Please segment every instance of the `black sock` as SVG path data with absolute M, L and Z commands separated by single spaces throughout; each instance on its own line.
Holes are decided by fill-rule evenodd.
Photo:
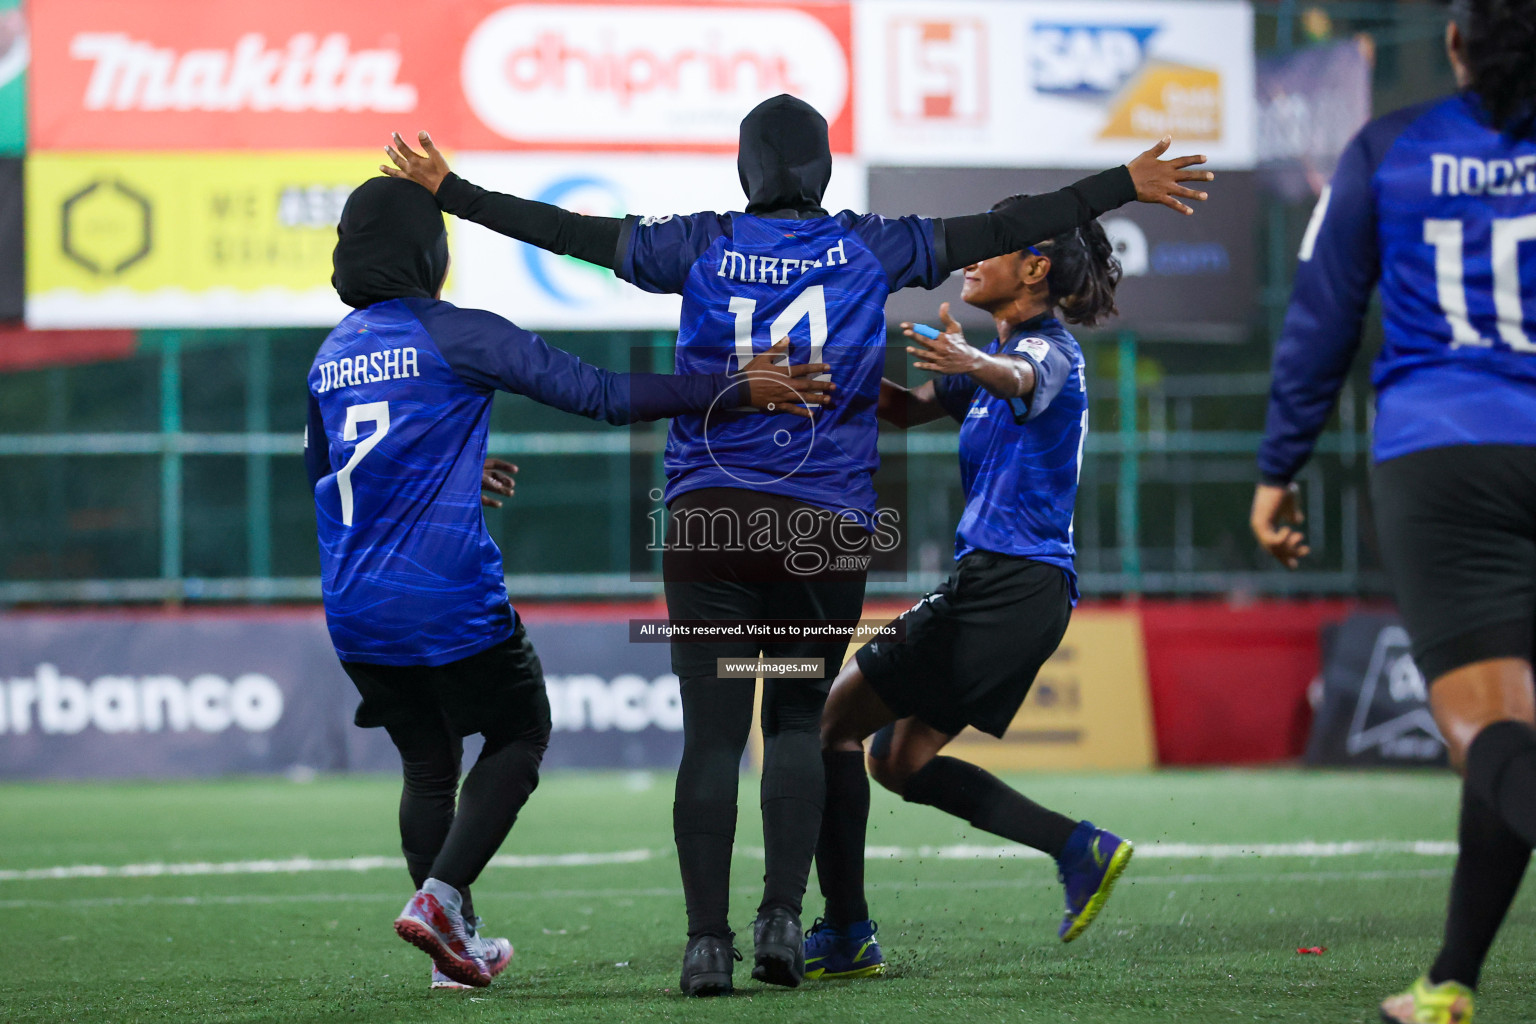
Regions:
M 1518 721 L 1501 721 L 1486 727 L 1479 732 L 1467 751 L 1466 788 L 1498 813 L 1510 830 L 1522 839 L 1528 847 L 1536 847 L 1536 729 Z
M 868 919 L 869 912 L 864 889 L 865 852 L 871 789 L 864 765 L 864 755 L 861 751 L 824 751 L 823 756 L 826 785 L 826 799 L 816 853 L 816 863 L 821 892 L 825 900 L 825 917 L 835 928 L 843 928 Z
M 1034 803 L 979 766 L 943 755 L 935 757 L 909 778 L 902 795 L 906 801 L 930 805 L 969 822 L 976 827 L 1006 839 L 1026 845 L 1058 858 L 1078 822 Z
M 733 934 L 729 926 L 729 893 L 731 860 L 736 826 L 740 765 L 752 722 L 755 681 L 700 676 L 681 679 L 680 688 L 684 719 L 684 748 L 677 776 L 673 811 L 674 833 L 687 911 L 689 939 L 708 934 L 729 939 Z
M 1460 849 L 1452 881 L 1444 944 L 1428 975 L 1435 985 L 1450 979 L 1476 989 L 1482 963 L 1519 887 L 1532 853 L 1529 847 L 1505 825 L 1499 814 L 1471 791 L 1469 784 L 1464 790 L 1458 833 Z
M 464 781 L 452 826 L 432 867 L 432 876 L 463 891 L 470 886 L 502 844 L 513 825 L 520 810 L 536 787 L 545 744 L 529 740 L 497 741 L 488 736 L 484 749 Z
M 730 875 L 737 811 L 736 802 L 686 801 L 680 798 L 673 803 L 674 835 L 684 892 L 690 939 L 707 934 L 729 939 L 733 934 L 729 926 L 729 897 Z
M 761 805 L 765 850 L 764 896 L 759 908 L 759 914 L 776 907 L 786 908 L 799 917 L 820 830 L 825 798 L 825 779 L 818 731 L 795 729 L 764 737 L 764 769 L 761 782 Z

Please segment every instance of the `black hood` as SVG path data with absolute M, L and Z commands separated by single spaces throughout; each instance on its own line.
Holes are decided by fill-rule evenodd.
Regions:
M 759 104 L 741 121 L 738 169 L 741 183 L 748 200 L 747 214 L 809 217 L 826 215 L 821 203 L 833 169 L 826 121 L 813 107 L 801 100 L 783 93 Z
M 412 181 L 378 176 L 363 183 L 347 199 L 337 228 L 338 240 L 333 253 L 333 286 L 344 303 L 358 309 L 389 299 L 408 297 L 434 298 L 448 269 L 448 251 L 443 216 L 430 192 Z

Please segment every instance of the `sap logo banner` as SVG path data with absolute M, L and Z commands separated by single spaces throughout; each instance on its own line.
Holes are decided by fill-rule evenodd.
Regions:
M 1229 0 L 1104 0 L 1071 6 L 1045 0 L 1018 0 L 1008 4 L 955 0 L 938 5 L 920 0 L 890 0 L 856 6 L 855 23 L 859 48 L 858 153 L 875 164 L 1030 168 L 1102 165 L 1123 161 L 1165 133 L 1209 157 L 1219 169 L 1252 167 L 1254 159 L 1252 8 Z
M 531 329 L 678 329 L 679 297 L 647 293 L 618 279 L 612 271 L 569 257 L 556 256 L 463 221 L 449 221 L 455 259 L 446 298 L 459 305 L 488 309 Z M 539 154 L 463 153 L 455 156 L 455 170 L 480 186 L 552 203 L 585 214 L 605 216 L 639 215 L 659 224 L 668 216 L 707 210 L 740 210 L 745 202 L 733 156 L 548 156 Z M 866 177 L 861 163 L 837 156 L 825 203 L 828 210 L 865 209 Z
M 1035 26 L 1033 49 L 1036 91 L 1098 98 L 1115 92 L 1145 64 L 1147 42 L 1159 30 L 1157 25 L 1128 26 L 1051 24 L 1040 23 Z
M 1323 630 L 1320 690 L 1305 759 L 1312 765 L 1443 765 L 1446 761 L 1444 744 L 1428 705 L 1428 686 L 1412 658 L 1408 636 L 1395 615 L 1359 613 Z
M 846 8 L 775 6 L 564 4 L 514 4 L 489 15 L 472 31 L 464 48 L 461 69 L 463 92 L 473 113 L 498 136 L 518 144 L 561 148 L 735 150 L 740 116 L 762 99 L 784 92 L 800 96 L 827 117 L 834 152 L 850 152 L 852 131 L 845 116 L 851 82 Z
M 1105 122 L 1098 135 L 1103 139 L 1122 138 L 1153 139 L 1169 133 L 1184 143 L 1219 139 L 1222 133 L 1221 71 L 1163 59 L 1149 60 L 1148 45 L 1162 26 L 1158 25 L 1071 24 L 1036 23 L 1030 47 L 1034 58 L 1034 89 L 1041 94 L 1087 98 L 1105 103 Z

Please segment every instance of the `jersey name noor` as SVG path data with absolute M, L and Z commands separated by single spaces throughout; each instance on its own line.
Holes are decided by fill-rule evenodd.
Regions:
M 825 257 L 819 260 L 807 260 L 799 258 L 783 258 L 750 253 L 744 254 L 728 248 L 722 251 L 716 276 L 743 282 L 785 285 L 789 283 L 791 272 L 800 273 L 824 266 L 840 266 L 848 263 L 844 238 L 827 250 Z
M 1447 194 L 1452 196 L 1489 194 L 1494 196 L 1536 194 L 1536 155 L 1524 155 L 1509 159 L 1485 160 L 1473 157 L 1434 153 L 1431 157 L 1433 195 Z
M 335 388 L 352 386 L 408 377 L 419 377 L 417 348 L 413 347 L 387 349 L 320 363 L 321 381 L 315 393 L 324 393 Z

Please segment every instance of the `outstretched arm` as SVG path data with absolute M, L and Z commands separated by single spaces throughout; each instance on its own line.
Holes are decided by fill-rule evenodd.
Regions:
M 554 408 L 617 425 L 706 411 L 717 403 L 723 410 L 742 406 L 810 417 L 815 407 L 830 404 L 831 381 L 815 379 L 830 370 L 826 364 L 779 365 L 788 350 L 787 338 L 749 362 L 740 374 L 619 373 L 594 366 L 488 311 L 461 309 L 445 303 L 421 302 L 413 309 L 454 372 L 463 380 L 480 388 L 521 394 Z
M 1188 169 L 1205 162 L 1205 156 L 1186 156 L 1165 160 L 1159 159 L 1172 143 L 1167 137 L 1128 164 L 1093 175 L 1055 192 L 1025 197 L 992 212 L 942 219 L 945 273 L 1006 253 L 1015 252 L 1067 232 L 1133 200 L 1164 205 L 1187 215 L 1193 212 L 1181 199 L 1206 200 L 1207 194 L 1181 184 L 1214 180 L 1212 172 Z
M 418 133 L 424 153 L 414 152 L 396 132 L 386 152 L 394 166 L 381 165 L 380 170 L 388 175 L 412 180 L 432 191 L 444 211 L 507 236 L 560 255 L 569 255 L 611 270 L 619 268 L 622 257 L 619 247 L 624 218 L 591 216 L 575 213 L 554 205 L 486 190 L 454 174 L 425 131 Z

